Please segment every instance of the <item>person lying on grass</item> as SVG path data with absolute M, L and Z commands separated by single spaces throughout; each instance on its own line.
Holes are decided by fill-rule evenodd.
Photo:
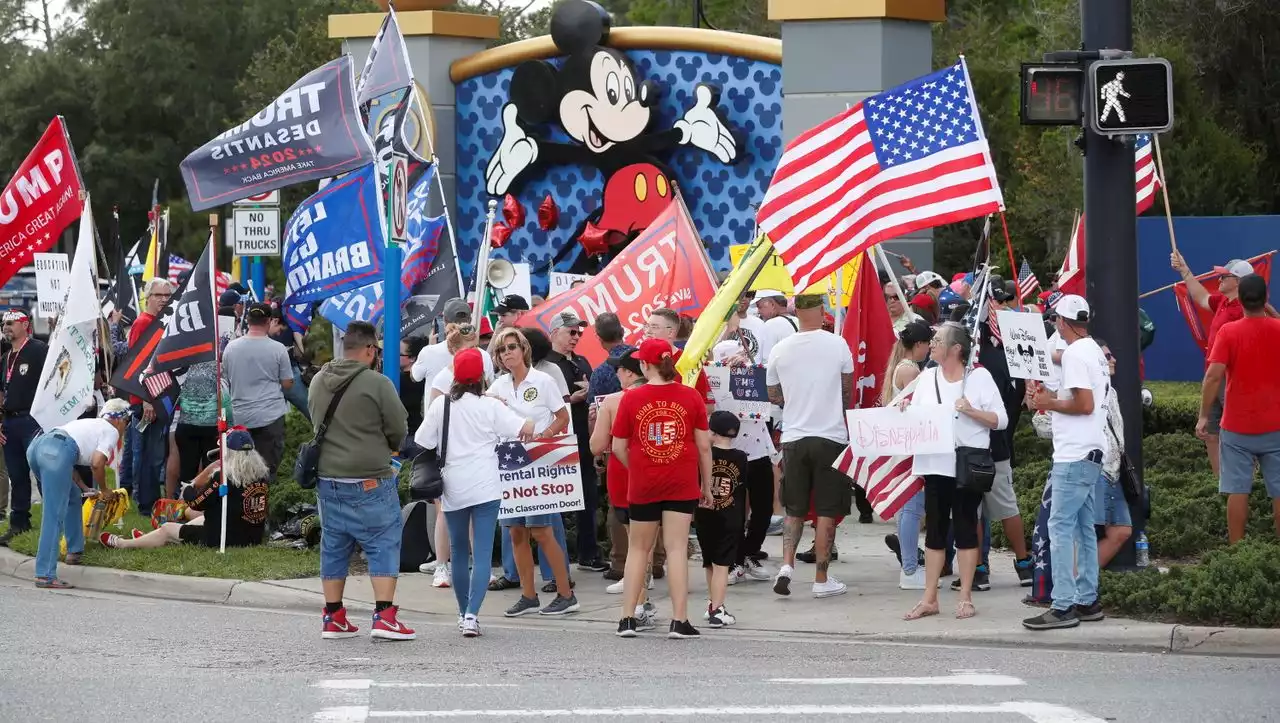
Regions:
M 130 539 L 107 533 L 100 535 L 103 546 L 122 549 L 157 548 L 170 543 L 185 542 L 216 548 L 220 545 L 223 504 L 218 492 L 224 467 L 228 481 L 226 505 L 227 513 L 226 544 L 229 548 L 262 545 L 267 509 L 268 466 L 254 447 L 254 442 L 246 428 L 236 427 L 227 433 L 226 452 L 221 464 L 216 461 L 204 468 L 184 493 L 189 509 L 204 512 L 203 516 L 184 523 L 166 522 L 152 532 L 144 534 L 135 528 Z

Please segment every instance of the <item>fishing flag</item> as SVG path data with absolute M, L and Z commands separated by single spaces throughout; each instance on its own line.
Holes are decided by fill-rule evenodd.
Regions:
M 1200 306 L 1190 297 L 1186 283 L 1180 281 L 1173 286 L 1177 305 L 1193 336 L 1197 345 L 1207 356 L 1208 350 L 1208 332 L 1215 312 Z M 1269 283 L 1275 251 L 1248 259 L 1256 274 L 1260 276 Z M 1219 272 L 1212 271 L 1196 277 L 1202 286 L 1212 295 L 1219 293 Z
M 759 226 L 768 234 L 798 289 L 824 278 L 871 245 L 916 231 L 998 212 L 1004 204 L 964 60 L 956 64 L 864 100 L 795 139 L 785 150 L 758 214 Z
M 369 165 L 330 184 L 301 203 L 286 225 L 284 259 L 286 282 L 285 303 L 289 305 L 322 300 L 369 285 L 382 278 L 385 241 L 381 221 L 380 195 L 373 165 Z
M 32 262 L 34 254 L 48 251 L 56 242 L 60 234 L 81 216 L 83 187 L 63 118 L 57 115 L 51 122 L 38 142 L 11 177 L 0 195 L 0 286 L 4 285 L 20 270 Z
M 67 292 L 57 324 L 50 338 L 48 352 L 31 408 L 31 416 L 46 430 L 51 430 L 78 418 L 94 401 L 96 358 L 95 332 L 100 312 L 97 294 L 95 260 L 95 236 L 90 202 L 87 196 L 84 201 L 76 249 L 70 269 Z
M 1019 301 L 1023 301 L 1040 290 L 1040 285 L 1037 278 L 1028 261 L 1024 258 L 1023 263 L 1019 272 L 1017 285 Z
M 1056 286 L 1065 294 L 1086 295 L 1085 274 L 1085 220 L 1082 214 L 1077 220 L 1069 245 L 1056 281 Z M 1161 180 L 1156 172 L 1152 151 L 1153 146 L 1149 135 L 1138 136 L 1135 146 L 1136 215 L 1140 215 L 1153 206 L 1156 192 L 1160 186 Z

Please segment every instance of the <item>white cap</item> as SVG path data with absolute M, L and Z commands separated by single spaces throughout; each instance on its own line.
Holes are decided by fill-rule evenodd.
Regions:
M 1053 307 L 1055 313 L 1059 316 L 1072 322 L 1081 323 L 1088 322 L 1091 318 L 1091 310 L 1089 304 L 1083 297 L 1076 295 L 1063 295 Z
M 777 297 L 785 297 L 786 295 L 779 290 L 773 289 L 759 289 L 754 292 L 753 299 L 757 301 L 764 299 L 773 299 Z
M 1221 276 L 1229 275 L 1239 278 L 1251 275 L 1255 273 L 1253 266 L 1248 261 L 1237 259 L 1229 261 L 1225 266 L 1215 266 L 1213 270 Z
M 923 271 L 916 275 L 915 279 L 916 287 L 920 290 L 936 283 L 941 287 L 945 287 L 946 283 L 942 277 L 933 271 Z

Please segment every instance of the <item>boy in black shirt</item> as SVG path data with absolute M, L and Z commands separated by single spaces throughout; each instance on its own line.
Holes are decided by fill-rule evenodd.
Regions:
M 710 598 L 706 618 L 710 627 L 719 628 L 734 624 L 736 620 L 725 608 L 729 570 L 735 563 L 738 546 L 742 539 L 742 510 L 744 491 L 742 484 L 748 464 L 747 453 L 732 448 L 741 424 L 736 414 L 722 410 L 711 413 L 709 421 L 712 443 L 713 470 L 712 477 L 712 502 L 710 506 L 697 509 L 695 515 L 696 535 L 703 554 L 703 566 L 706 572 Z

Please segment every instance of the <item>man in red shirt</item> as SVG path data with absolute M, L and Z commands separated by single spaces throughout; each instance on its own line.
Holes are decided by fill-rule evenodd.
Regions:
M 1234 544 L 1244 537 L 1248 514 L 1249 495 L 1253 484 L 1255 462 L 1260 466 L 1267 491 L 1272 500 L 1275 523 L 1280 534 L 1280 378 L 1275 375 L 1272 352 L 1280 345 L 1280 319 L 1271 318 L 1267 312 L 1267 284 L 1259 275 L 1247 275 L 1231 285 L 1238 293 L 1237 305 L 1241 307 L 1243 318 L 1219 326 L 1208 359 L 1209 365 L 1203 381 L 1201 406 L 1196 431 L 1199 436 L 1206 437 L 1211 424 L 1210 415 L 1225 375 L 1225 403 L 1220 425 L 1220 492 L 1228 496 L 1227 515 L 1229 541 Z
M 150 515 L 152 505 L 159 498 L 160 486 L 164 481 L 168 443 L 167 424 L 156 423 L 157 415 L 152 405 L 131 394 L 132 422 L 127 446 L 132 452 L 124 457 L 131 469 L 130 477 L 138 510 L 143 516 Z M 144 309 L 129 329 L 129 348 L 133 349 L 154 319 L 161 314 L 172 298 L 174 289 L 168 280 L 156 277 L 148 281 L 143 290 L 145 296 Z

